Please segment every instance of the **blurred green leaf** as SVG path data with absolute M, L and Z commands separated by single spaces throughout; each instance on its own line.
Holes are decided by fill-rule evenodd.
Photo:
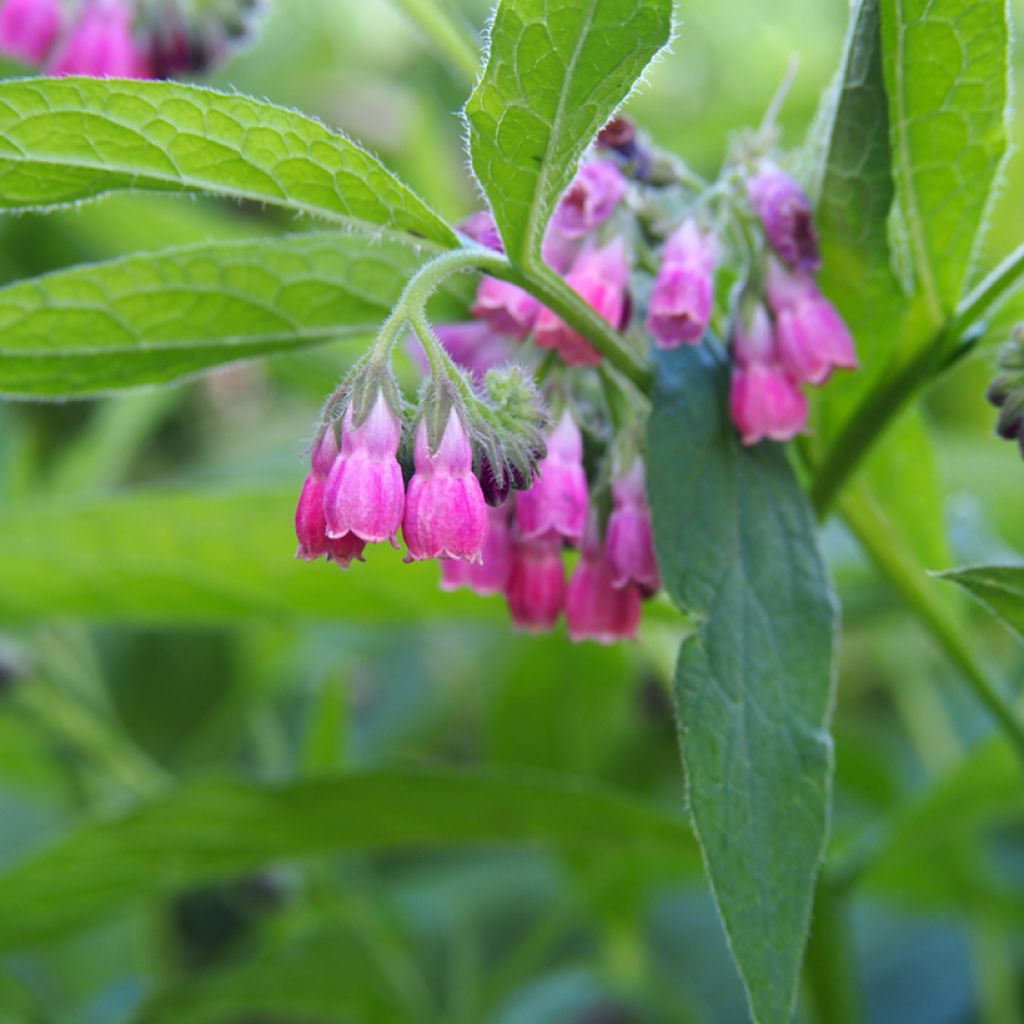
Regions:
M 107 913 L 137 901 L 252 870 L 279 859 L 320 856 L 351 851 L 469 843 L 543 842 L 587 850 L 603 848 L 607 857 L 639 849 L 672 850 L 682 866 L 693 861 L 697 851 L 683 818 L 613 791 L 590 787 L 569 779 L 466 773 L 438 767 L 410 770 L 379 771 L 273 786 L 221 780 L 183 786 L 171 795 L 122 816 L 85 825 L 0 876 L 0 948 L 20 947 L 71 932 Z
M 1024 566 L 1014 565 L 988 565 L 959 568 L 936 574 L 939 578 L 952 580 L 968 590 L 994 613 L 999 618 L 1018 633 L 1024 636 Z
M 652 59 L 670 39 L 672 0 L 563 0 L 554 6 L 530 0 L 503 0 L 498 5 L 490 33 L 490 46 L 484 73 L 465 106 L 473 168 L 488 198 L 511 260 L 526 265 L 539 261 L 544 230 L 557 202 L 574 175 L 578 161 L 595 136 L 627 96 Z
M 836 606 L 808 504 L 778 444 L 741 447 L 728 411 L 728 366 L 706 346 L 660 355 L 649 438 L 651 494 L 658 557 L 667 591 L 680 609 L 699 618 L 698 628 L 681 646 L 676 682 L 682 753 L 688 781 L 689 800 L 715 897 L 757 1021 L 781 1024 L 791 1018 L 809 919 L 814 882 L 828 829 L 832 755 L 828 726 L 833 697 L 833 653 Z
M 148 384 L 166 383 L 225 362 L 291 349 L 337 337 L 372 337 L 423 258 L 412 246 L 397 241 L 369 240 L 357 234 L 314 233 L 271 239 L 201 244 L 61 271 L 0 289 L 0 394 L 22 397 L 71 397 Z
M 24 209 L 64 205 L 122 188 L 211 193 L 275 205 L 375 232 L 417 236 L 447 248 L 458 243 L 453 231 L 373 156 L 341 134 L 304 115 L 258 100 L 190 85 L 144 81 L 34 78 L 0 82 L 0 208 Z
M 917 285 L 934 320 L 952 311 L 962 291 L 996 178 L 1007 147 L 1008 58 L 1009 34 L 1005 0 L 885 0 L 881 3 L 884 70 L 888 93 L 895 180 L 912 252 Z

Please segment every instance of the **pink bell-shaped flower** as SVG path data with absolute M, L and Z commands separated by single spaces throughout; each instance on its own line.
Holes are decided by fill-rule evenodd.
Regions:
M 126 0 L 86 0 L 60 48 L 53 57 L 48 71 L 54 75 L 87 75 L 99 77 L 119 77 L 142 78 L 152 77 L 147 54 L 134 37 L 135 6 Z
M 569 584 L 566 601 L 566 618 L 570 640 L 576 641 L 591 640 L 605 644 L 636 638 L 636 630 L 640 620 L 642 600 L 639 587 L 633 583 L 615 586 L 616 573 L 606 558 L 594 516 L 589 529 L 582 556 L 575 569 Z
M 26 63 L 41 63 L 49 52 L 60 30 L 62 19 L 61 0 L 4 0 L 0 5 L 0 53 Z
M 627 191 L 629 184 L 613 160 L 606 159 L 596 159 L 584 163 L 579 169 L 571 184 L 561 198 L 552 219 L 552 224 L 567 237 L 579 237 L 591 231 L 607 220 Z
M 773 260 L 768 268 L 767 297 L 776 315 L 775 331 L 780 363 L 795 381 L 817 385 L 825 384 L 834 369 L 855 369 L 859 365 L 850 331 L 836 309 L 822 294 L 809 274 L 789 272 Z
M 532 539 L 514 538 L 512 553 L 512 562 L 506 592 L 507 601 L 512 620 L 518 628 L 532 632 L 548 631 L 556 624 L 564 606 L 566 589 L 561 538 L 553 533 Z
M 397 455 L 402 433 L 402 422 L 389 406 L 383 391 L 379 391 L 370 412 L 362 423 L 355 425 L 353 407 L 349 405 L 343 421 L 341 451 L 334 461 L 326 482 L 324 500 L 328 537 L 340 538 L 350 533 L 368 543 L 395 540 L 402 518 L 405 505 L 404 482 Z
M 415 473 L 409 484 L 403 527 L 409 560 L 436 558 L 462 559 L 473 562 L 480 561 L 488 529 L 487 508 L 479 481 L 472 472 L 473 454 L 472 444 L 456 411 L 452 408 L 436 451 L 430 451 L 426 421 L 421 421 L 417 430 L 414 447 Z
M 441 561 L 442 577 L 441 588 L 447 591 L 467 587 L 482 596 L 505 592 L 509 579 L 512 563 L 512 545 L 509 520 L 510 502 L 498 507 L 488 508 L 488 527 L 480 561 L 476 563 L 461 560 L 445 559 Z
M 713 296 L 713 279 L 717 248 L 713 237 L 702 233 L 693 220 L 687 220 L 667 239 L 651 297 L 646 325 L 657 347 L 665 349 L 699 342 L 705 333 L 711 316 Z
M 352 533 L 348 533 L 339 538 L 328 538 L 327 554 L 328 560 L 333 562 L 343 569 L 347 569 L 353 560 L 364 561 L 363 554 L 366 542 Z
M 646 596 L 656 593 L 660 586 L 660 576 L 654 548 L 652 520 L 645 487 L 645 462 L 638 454 L 634 459 L 626 472 L 615 477 L 612 482 L 613 507 L 608 522 L 605 541 L 605 556 L 613 572 L 613 582 L 616 587 L 622 587 L 635 582 Z
M 583 441 L 579 428 L 569 411 L 565 410 L 548 439 L 547 455 L 540 461 L 533 486 L 517 495 L 516 517 L 519 533 L 525 540 L 553 533 L 577 545 L 582 541 L 586 527 L 588 508 L 588 488 L 583 463 Z
M 584 248 L 566 277 L 567 283 L 617 330 L 623 326 L 628 313 L 627 292 L 629 265 L 625 241 L 619 236 L 604 246 Z M 570 327 L 544 306 L 537 315 L 534 331 L 534 342 L 538 347 L 558 350 L 566 365 L 598 365 L 602 357 L 582 335 Z
M 813 219 L 813 212 L 808 197 L 795 180 L 775 165 L 766 161 L 755 176 L 749 179 L 746 186 L 748 197 L 763 226 L 769 242 L 781 258 L 792 267 L 806 271 L 816 270 L 821 264 L 818 240 Z
M 475 301 L 471 309 L 473 315 L 485 321 L 496 331 L 522 340 L 531 330 L 541 307 L 539 301 L 519 287 L 499 279 L 484 276 L 479 283 Z

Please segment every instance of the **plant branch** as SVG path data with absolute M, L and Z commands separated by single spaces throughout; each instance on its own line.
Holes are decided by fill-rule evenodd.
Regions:
M 958 339 L 966 333 L 992 311 L 1020 285 L 1024 276 L 1024 244 L 1022 244 L 977 285 L 959 304 L 954 314 L 951 333 Z
M 461 16 L 448 9 L 443 0 L 393 0 L 401 8 L 410 20 L 416 24 L 441 56 L 446 57 L 454 70 L 471 85 L 475 82 L 480 70 L 481 60 L 479 44 L 471 27 Z

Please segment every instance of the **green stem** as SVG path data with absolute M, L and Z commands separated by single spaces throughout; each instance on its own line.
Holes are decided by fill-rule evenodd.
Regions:
M 443 0 L 393 0 L 419 28 L 431 42 L 438 53 L 449 60 L 453 68 L 471 85 L 475 82 L 481 66 L 479 43 L 472 29 L 461 15 L 448 9 Z
M 815 894 L 813 917 L 805 961 L 805 976 L 815 1019 L 823 1024 L 856 1024 L 863 1016 L 859 1000 L 844 899 L 824 875 L 819 879 Z
M 837 505 L 844 521 L 881 573 L 885 576 L 959 669 L 979 699 L 989 711 L 1016 747 L 1019 754 L 1024 760 L 1024 725 L 976 658 L 958 622 L 944 602 L 938 599 L 923 572 L 901 548 L 891 543 L 891 533 L 886 522 L 870 503 L 861 496 L 845 495 Z
M 953 335 L 958 338 L 979 322 L 1016 288 L 1020 285 L 1024 270 L 1024 244 L 1022 244 L 1001 263 L 966 296 L 958 306 L 953 319 Z

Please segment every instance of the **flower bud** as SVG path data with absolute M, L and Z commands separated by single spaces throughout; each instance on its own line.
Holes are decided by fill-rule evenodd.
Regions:
M 730 403 L 731 415 L 745 445 L 752 445 L 765 438 L 780 441 L 788 440 L 804 429 L 808 415 L 807 401 L 798 384 L 791 380 L 780 366 L 756 363 L 746 366 L 738 365 L 734 367 L 731 385 Z
M 565 602 L 565 576 L 561 550 L 561 539 L 555 535 L 548 535 L 531 539 L 516 537 L 513 542 L 512 561 L 506 594 L 510 615 L 518 628 L 532 632 L 550 630 L 557 622 Z
M 52 58 L 48 73 L 55 75 L 89 75 L 99 77 L 150 78 L 152 74 L 147 54 L 134 38 L 135 7 L 127 0 L 85 0 L 75 23 L 70 30 L 63 44 Z
M 581 543 L 586 526 L 588 507 L 588 487 L 582 460 L 583 454 L 582 435 L 570 412 L 565 410 L 548 440 L 547 454 L 539 463 L 537 476 L 532 486 L 518 495 L 516 511 L 519 533 L 525 540 L 553 533 L 575 544 Z
M 625 639 L 634 640 L 641 616 L 641 595 L 639 587 L 632 583 L 615 586 L 615 571 L 606 559 L 594 516 L 589 529 L 582 556 L 575 569 L 569 584 L 566 603 L 566 616 L 569 636 L 575 643 L 586 639 L 607 645 Z
M 512 545 L 509 522 L 509 505 L 490 509 L 487 514 L 488 527 L 480 562 L 476 563 L 460 560 L 445 559 L 441 561 L 442 577 L 442 589 L 447 591 L 467 587 L 482 596 L 505 592 L 510 577 L 512 561 Z
M 452 407 L 437 449 L 431 453 L 426 420 L 421 420 L 416 435 L 414 449 L 415 472 L 408 489 L 403 529 L 409 560 L 436 558 L 464 559 L 475 563 L 480 560 L 488 526 L 487 509 L 479 482 L 472 472 L 473 452 L 470 440 L 456 410 Z
M 813 212 L 808 197 L 794 179 L 771 162 L 764 162 L 758 173 L 747 181 L 747 195 L 763 226 L 769 242 L 782 259 L 792 267 L 805 271 L 815 271 L 821 264 L 818 241 L 813 219 Z
M 608 522 L 605 543 L 605 556 L 612 570 L 614 587 L 622 587 L 635 582 L 647 596 L 660 590 L 660 577 L 654 548 L 651 512 L 648 503 L 645 484 L 645 465 L 642 457 L 636 456 L 626 472 L 612 480 L 613 507 Z
M 41 63 L 49 52 L 61 27 L 62 13 L 60 0 L 5 0 L 0 6 L 0 53 L 25 63 Z
M 793 274 L 772 260 L 769 269 L 767 291 L 768 300 L 776 314 L 776 337 L 780 362 L 790 377 L 799 382 L 821 385 L 826 382 L 834 368 L 855 369 L 858 365 L 852 337 L 846 325 L 832 304 L 821 294 L 814 281 L 808 274 Z
M 1024 328 L 1017 324 L 1009 341 L 1000 349 L 998 359 L 1000 371 L 987 390 L 987 399 L 1000 410 L 996 428 L 997 434 L 1005 439 L 1018 439 L 1024 453 Z
M 591 231 L 607 220 L 627 191 L 628 184 L 615 162 L 607 159 L 596 159 L 584 163 L 579 169 L 571 184 L 560 200 L 552 219 L 554 226 L 566 236 L 578 238 Z
M 478 286 L 475 302 L 471 308 L 472 314 L 489 324 L 493 330 L 522 340 L 530 332 L 541 307 L 539 301 L 527 292 L 517 286 L 496 278 L 484 276 Z
M 629 275 L 629 266 L 625 243 L 621 237 L 617 237 L 603 247 L 588 246 L 580 254 L 565 281 L 608 322 L 616 329 L 623 328 L 628 312 L 626 287 Z M 598 365 L 602 357 L 582 335 L 570 327 L 548 309 L 542 307 L 537 317 L 534 332 L 534 342 L 538 347 L 558 350 L 567 365 Z
M 328 536 L 339 539 L 349 532 L 366 542 L 394 541 L 401 523 L 405 502 L 404 484 L 401 468 L 396 457 L 402 434 L 402 423 L 390 407 L 382 390 L 377 393 L 370 411 L 362 422 L 355 422 L 354 402 L 349 404 L 343 420 L 341 450 L 334 462 L 327 479 L 324 498 Z
M 712 236 L 703 234 L 692 220 L 687 220 L 666 242 L 650 302 L 646 327 L 659 348 L 674 348 L 681 344 L 695 344 L 704 336 L 711 315 L 713 292 L 713 278 L 717 247 Z

